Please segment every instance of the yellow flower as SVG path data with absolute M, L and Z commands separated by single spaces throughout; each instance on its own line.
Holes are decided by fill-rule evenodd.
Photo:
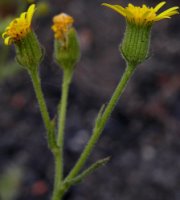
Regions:
M 108 7 L 114 10 L 126 18 L 128 22 L 133 23 L 137 25 L 150 25 L 154 22 L 167 18 L 170 18 L 171 16 L 179 13 L 178 11 L 179 7 L 177 6 L 170 8 L 166 10 L 159 14 L 157 14 L 157 13 L 162 6 L 167 2 L 163 1 L 164 2 L 161 2 L 153 8 L 154 7 L 148 7 L 145 5 L 142 6 L 142 7 L 131 5 L 133 4 L 128 4 L 128 6 L 124 8 L 122 6 L 118 5 L 112 5 L 105 3 L 101 4 Z
M 33 4 L 28 8 L 27 12 L 22 13 L 19 18 L 14 19 L 7 27 L 4 33 L 2 35 L 3 40 L 4 38 L 4 43 L 5 45 L 9 45 L 18 41 L 25 37 L 30 31 L 31 29 L 31 24 L 33 15 L 35 11 L 35 4 Z
M 52 29 L 54 32 L 54 37 L 57 39 L 61 40 L 65 40 L 65 39 L 67 35 L 67 34 L 72 26 L 72 25 L 74 21 L 74 19 L 70 16 L 64 13 L 60 13 L 62 14 L 56 15 L 53 19 L 53 24 Z

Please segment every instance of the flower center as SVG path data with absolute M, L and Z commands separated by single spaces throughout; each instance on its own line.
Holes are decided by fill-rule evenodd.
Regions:
M 157 15 L 156 14 L 156 13 L 153 8 L 148 8 L 147 6 L 143 5 L 143 7 L 139 7 L 133 6 L 130 4 L 129 3 L 128 7 L 125 8 L 128 21 L 129 19 L 130 21 L 140 25 L 144 23 L 151 22 L 153 22 L 155 19 Z
M 21 39 L 26 36 L 30 29 L 29 30 L 29 26 L 27 22 L 25 21 L 21 21 L 21 24 L 18 20 L 14 20 L 11 25 L 7 31 L 7 35 L 13 39 L 11 40 L 17 41 Z

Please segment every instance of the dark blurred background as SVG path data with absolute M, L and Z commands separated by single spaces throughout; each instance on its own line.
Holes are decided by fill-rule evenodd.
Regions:
M 138 67 L 135 73 L 106 126 L 101 138 L 89 159 L 87 164 L 94 162 L 98 159 L 111 156 L 111 160 L 107 165 L 90 176 L 82 183 L 72 188 L 63 199 L 71 200 L 180 200 L 180 194 L 180 105 L 180 22 L 180 16 L 174 16 L 170 19 L 155 23 L 153 27 L 150 53 L 151 57 L 144 63 Z M 125 27 L 125 21 L 122 16 L 105 7 L 101 7 L 102 0 L 47 0 L 38 2 L 41 7 L 34 21 L 33 27 L 45 49 L 45 57 L 40 68 L 43 89 L 51 116 L 55 115 L 61 92 L 62 73 L 52 60 L 53 48 L 53 34 L 50 29 L 53 16 L 61 12 L 67 13 L 73 16 L 75 20 L 75 26 L 78 32 L 82 51 L 81 59 L 77 66 L 70 90 L 65 141 L 65 173 L 67 174 L 74 164 L 91 134 L 95 118 L 101 105 L 107 102 L 116 86 L 125 68 L 125 63 L 119 53 L 118 46 L 122 39 Z M 44 128 L 31 82 L 26 72 L 19 67 L 14 61 L 14 49 L 10 47 L 4 47 L 2 39 L 0 44 L 1 54 L 6 56 L 0 58 L 1 63 L 0 76 L 0 196 L 0 200 L 49 200 L 53 185 L 54 165 L 52 156 L 47 147 Z M 20 10 L 26 10 L 27 6 L 26 2 L 10 0 L 0 0 L 0 17 L 1 28 L 6 25 L 6 21 L 19 15 Z M 144 3 L 150 6 L 155 6 L 160 1 L 150 0 L 132 0 L 133 5 L 140 5 Z M 162 10 L 174 6 L 180 5 L 179 0 L 169 0 Z M 115 4 L 126 6 L 130 1 L 108 0 L 104 2 Z

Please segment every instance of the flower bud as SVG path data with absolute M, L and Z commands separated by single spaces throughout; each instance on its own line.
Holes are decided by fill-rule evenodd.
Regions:
M 64 69 L 67 68 L 74 68 L 76 63 L 79 61 L 80 55 L 80 50 L 79 43 L 76 32 L 74 28 L 71 28 L 68 33 L 67 36 L 67 41 L 64 43 L 58 40 L 55 40 L 55 47 L 54 56 L 59 65 Z
M 63 14 L 58 15 L 53 18 L 53 24 L 52 29 L 54 32 L 55 42 L 54 47 L 55 47 L 54 51 L 54 55 L 55 59 L 60 66 L 64 69 L 74 69 L 75 65 L 79 60 L 80 56 L 80 49 L 79 42 L 76 31 L 72 26 L 72 25 L 74 21 L 72 17 L 66 14 L 62 13 Z

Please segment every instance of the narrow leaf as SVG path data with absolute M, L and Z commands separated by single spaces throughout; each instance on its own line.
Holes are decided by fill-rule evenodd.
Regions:
M 65 182 L 64 183 L 65 187 L 67 187 L 77 184 L 81 182 L 88 176 L 91 174 L 97 169 L 105 165 L 110 159 L 110 157 L 109 157 L 99 160 L 86 169 L 80 174 L 74 178 L 70 180 L 68 180 Z

